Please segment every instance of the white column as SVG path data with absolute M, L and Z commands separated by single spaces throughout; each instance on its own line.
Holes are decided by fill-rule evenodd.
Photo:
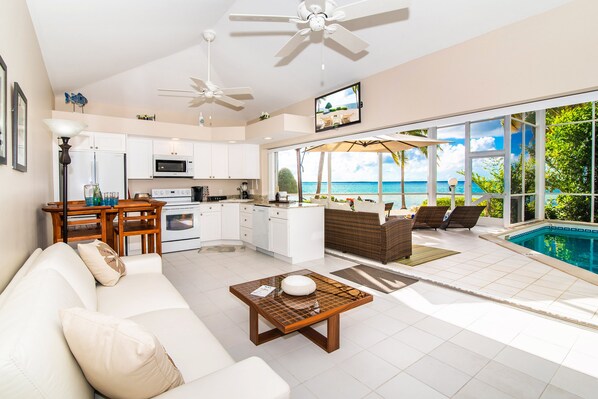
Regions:
M 437 194 L 437 157 L 438 151 L 436 145 L 428 146 L 428 182 L 427 187 L 428 201 L 428 205 L 432 206 L 436 206 Z M 437 139 L 437 127 L 432 127 L 428 129 L 428 138 Z
M 503 224 L 505 228 L 510 225 L 511 205 L 511 116 L 507 114 L 504 118 L 503 128 L 504 128 L 504 187 L 503 208 Z
M 471 190 L 472 192 L 472 175 L 471 152 L 471 145 L 470 140 L 471 136 L 470 131 L 470 122 L 465 122 L 465 144 L 464 142 L 465 149 L 465 174 L 464 191 L 465 205 L 471 205 L 472 199 Z
M 546 141 L 546 111 L 543 109 L 536 112 L 535 152 L 536 162 L 535 178 L 536 208 L 535 218 L 539 220 L 545 219 L 545 163 Z

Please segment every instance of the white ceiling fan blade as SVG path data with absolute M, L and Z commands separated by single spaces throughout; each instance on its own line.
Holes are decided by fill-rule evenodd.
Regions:
M 230 14 L 228 18 L 232 21 L 246 21 L 269 22 L 289 22 L 293 19 L 298 18 L 295 16 L 288 16 L 270 15 L 248 14 Z
M 166 94 L 158 94 L 158 96 L 162 97 L 166 97 L 185 98 L 196 98 L 196 95 L 194 95 L 190 93 L 189 95 L 179 94 L 170 94 L 164 93 Z
M 202 91 L 208 89 L 208 87 L 206 83 L 201 79 L 192 77 L 189 78 L 194 82 L 198 89 L 198 91 Z M 191 87 L 193 87 L 192 85 Z
M 334 24 L 327 27 L 330 30 L 327 30 L 328 34 L 327 37 L 333 40 L 350 51 L 356 54 L 366 49 L 369 45 L 369 44 L 347 29 L 340 25 Z
M 202 97 L 197 97 L 195 98 L 189 102 L 189 107 L 198 107 L 204 103 L 205 103 L 206 99 Z
M 225 95 L 224 95 L 217 97 L 216 100 L 219 101 L 226 103 L 234 107 L 239 108 L 244 106 L 244 102 Z
M 163 89 L 160 88 L 156 89 L 160 92 L 171 93 L 194 93 L 194 91 L 190 90 L 169 89 Z
M 311 29 L 307 28 L 300 31 L 295 34 L 279 51 L 276 55 L 278 57 L 286 57 L 290 55 L 305 39 L 306 33 L 303 32 L 307 30 L 307 34 Z
M 222 94 L 230 96 L 241 95 L 252 95 L 252 89 L 249 87 L 235 87 L 233 88 L 221 88 L 220 91 Z
M 340 15 L 339 16 L 338 20 L 346 21 L 379 14 L 398 10 L 406 8 L 410 6 L 410 0 L 362 0 L 343 6 L 337 7 L 334 11 L 334 16 Z M 344 14 L 341 18 L 340 13 Z

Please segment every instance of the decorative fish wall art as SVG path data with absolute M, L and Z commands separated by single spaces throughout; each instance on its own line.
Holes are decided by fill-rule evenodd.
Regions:
M 85 106 L 88 102 L 87 98 L 80 93 L 75 94 L 71 93 L 65 92 L 65 103 L 68 104 L 70 103 L 73 104 L 73 113 L 75 110 L 75 105 L 80 107 L 82 111 L 83 114 L 84 112 L 84 108 Z

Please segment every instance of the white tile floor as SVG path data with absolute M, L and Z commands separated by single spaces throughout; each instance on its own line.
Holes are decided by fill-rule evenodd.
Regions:
M 299 334 L 295 333 L 256 347 L 248 340 L 248 307 L 228 292 L 228 285 L 303 268 L 307 268 L 323 274 L 349 266 L 354 262 L 327 255 L 325 259 L 293 266 L 248 249 L 244 252 L 226 253 L 198 253 L 191 251 L 164 255 L 164 272 L 184 296 L 192 308 L 236 360 L 255 355 L 262 357 L 292 386 L 292 398 L 459 398 L 491 399 L 496 398 L 582 398 L 598 398 L 598 331 L 544 316 L 426 282 L 419 282 L 389 295 L 369 290 L 375 297 L 373 302 L 341 315 L 341 348 L 329 355 Z M 440 239 L 430 233 L 416 233 L 419 243 L 448 247 L 447 240 L 455 244 L 450 248 L 462 251 L 459 255 L 422 267 L 432 275 L 445 269 L 458 267 L 460 278 L 483 287 L 501 280 L 492 289 L 499 292 L 507 292 L 500 286 L 515 287 L 509 280 L 518 281 L 522 298 L 549 302 L 551 296 L 537 287 L 561 289 L 561 285 L 549 283 L 568 280 L 500 248 L 495 254 L 483 241 L 458 231 L 450 231 Z M 571 292 L 570 287 L 577 284 L 584 304 L 598 297 L 590 287 L 575 280 L 559 297 Z M 324 333 L 325 324 L 316 327 Z M 264 322 L 260 329 L 269 328 Z

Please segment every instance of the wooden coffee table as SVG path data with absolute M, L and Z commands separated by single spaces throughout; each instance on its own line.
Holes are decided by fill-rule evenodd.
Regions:
M 256 346 L 284 335 L 297 331 L 328 352 L 334 351 L 340 347 L 340 313 L 372 301 L 372 295 L 306 269 L 231 286 L 229 291 L 249 306 L 249 329 L 250 339 Z M 314 279 L 317 287 L 315 292 L 306 296 L 292 296 L 282 292 L 281 287 L 281 280 L 290 275 L 304 275 Z M 262 285 L 277 287 L 272 293 L 264 298 L 249 294 Z M 258 314 L 277 327 L 269 331 L 258 333 Z M 327 319 L 327 338 L 309 326 Z

